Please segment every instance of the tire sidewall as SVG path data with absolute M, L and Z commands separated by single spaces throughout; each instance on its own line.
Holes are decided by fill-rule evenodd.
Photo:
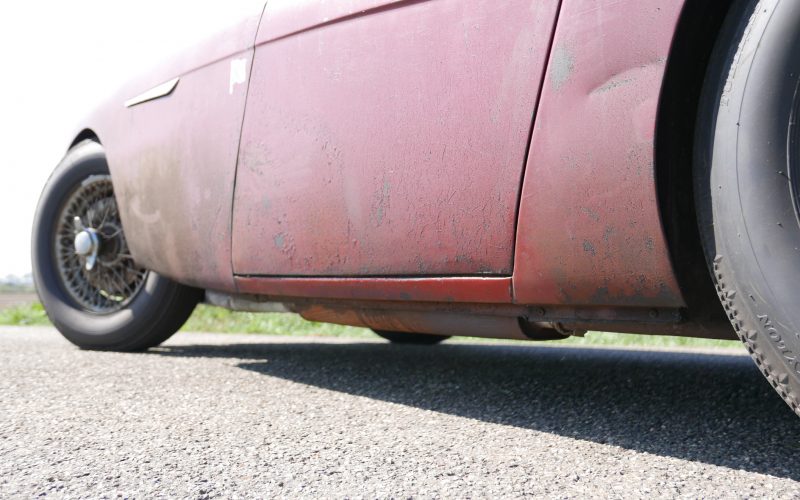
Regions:
M 135 342 L 148 331 L 148 324 L 152 318 L 152 305 L 166 300 L 175 284 L 151 271 L 141 290 L 124 309 L 108 314 L 96 314 L 85 311 L 66 292 L 57 268 L 54 249 L 55 229 L 61 209 L 73 190 L 89 176 L 109 174 L 107 162 L 101 145 L 93 141 L 85 141 L 70 150 L 49 178 L 42 193 L 35 213 L 32 234 L 32 271 L 37 293 L 51 322 L 70 341 L 83 347 L 118 349 Z
M 772 0 L 756 2 L 748 21 L 739 32 L 739 46 L 730 51 L 723 79 L 718 85 L 716 121 L 712 124 L 713 144 L 706 189 L 713 216 L 713 240 L 706 245 L 720 296 L 730 320 L 769 380 L 797 412 L 798 408 L 793 395 L 800 394 L 800 318 L 800 229 L 794 208 L 789 177 L 787 137 L 800 66 L 800 2 Z

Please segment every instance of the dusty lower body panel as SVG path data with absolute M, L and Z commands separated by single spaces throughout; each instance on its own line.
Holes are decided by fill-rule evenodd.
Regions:
M 685 320 L 680 309 L 672 308 L 537 306 L 523 306 L 508 304 L 405 302 L 373 300 L 333 300 L 257 295 L 231 295 L 209 291 L 206 295 L 206 303 L 234 310 L 257 312 L 294 312 L 309 320 L 385 330 L 441 335 L 528 340 L 551 340 L 582 334 L 589 330 L 628 333 L 679 336 L 734 340 L 734 336 L 729 324 L 699 324 Z

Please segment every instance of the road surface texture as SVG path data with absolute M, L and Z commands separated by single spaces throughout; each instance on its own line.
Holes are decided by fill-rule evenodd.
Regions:
M 95 497 L 397 497 L 513 497 L 529 495 L 564 498 L 757 497 L 788 498 L 800 496 L 800 421 L 767 385 L 748 358 L 735 352 L 709 353 L 561 348 L 523 345 L 446 343 L 435 347 L 394 346 L 375 341 L 232 335 L 180 334 L 159 349 L 137 355 L 78 351 L 49 328 L 0 328 L 0 498 L 44 496 Z

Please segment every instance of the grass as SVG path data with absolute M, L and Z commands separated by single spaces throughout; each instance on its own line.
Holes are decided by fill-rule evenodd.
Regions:
M 181 331 L 282 335 L 287 336 L 327 336 L 357 338 L 376 338 L 369 329 L 307 321 L 295 314 L 234 312 L 206 305 L 199 305 Z M 730 341 L 661 336 L 640 335 L 599 332 L 588 332 L 585 337 L 574 337 L 559 341 L 548 342 L 548 345 L 595 346 L 636 346 L 666 348 L 741 348 L 739 341 Z M 29 326 L 42 326 L 50 324 L 41 305 L 36 303 L 0 309 L 0 325 Z M 493 340 L 477 339 L 468 339 L 489 342 Z
M 6 308 L 0 308 L 0 325 L 23 326 L 34 326 L 51 325 L 41 304 L 37 303 L 13 306 Z

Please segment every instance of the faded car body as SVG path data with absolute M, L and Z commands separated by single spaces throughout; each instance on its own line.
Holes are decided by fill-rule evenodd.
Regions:
M 515 256 L 514 295 L 518 303 L 546 304 L 639 305 L 678 307 L 685 306 L 672 266 L 659 214 L 655 185 L 654 144 L 659 97 L 669 50 L 681 10 L 681 2 L 664 2 L 575 0 L 563 3 L 533 134 L 520 207 Z
M 407 331 L 439 323 L 429 308 L 449 311 L 440 324 L 454 326 L 453 310 L 466 317 L 513 317 L 532 324 L 690 334 L 682 313 L 688 306 L 676 278 L 659 212 L 654 157 L 658 105 L 668 57 L 684 2 L 625 0 L 515 0 L 506 2 L 445 0 L 350 0 L 341 2 L 279 0 L 253 3 L 246 19 L 193 52 L 124 90 L 82 126 L 96 136 L 106 149 L 127 238 L 136 261 L 177 281 L 208 289 L 278 302 L 335 301 L 324 307 L 302 306 L 313 318 L 357 324 L 404 325 Z M 125 109 L 123 102 L 176 77 L 180 81 L 171 93 Z M 506 337 L 528 336 L 510 321 Z M 394 305 L 375 312 L 375 301 Z
M 306 17 L 307 24 L 293 22 L 308 7 L 287 0 L 268 3 L 257 41 L 241 143 L 233 222 L 234 272 L 241 275 L 296 276 L 378 276 L 511 275 L 516 207 L 532 119 L 558 6 L 556 1 L 439 0 L 426 2 L 349 2 L 365 9 L 357 14 L 335 18 L 338 7 Z M 317 25 L 319 14 L 330 20 Z M 304 2 L 317 8 L 328 3 Z
M 253 44 L 264 6 L 264 0 L 249 0 L 238 6 L 243 15 L 240 22 L 220 29 L 191 51 L 158 67 L 150 74 L 128 85 L 88 119 L 84 128 L 91 130 L 104 146 L 131 251 L 140 264 L 185 283 L 227 291 L 235 291 L 231 262 L 231 206 L 238 151 L 238 144 L 247 90 L 246 80 L 237 84 L 231 80 L 231 67 L 238 65 L 250 68 Z M 151 88 L 174 78 L 180 78 L 175 88 L 168 96 L 125 107 L 124 103 Z

